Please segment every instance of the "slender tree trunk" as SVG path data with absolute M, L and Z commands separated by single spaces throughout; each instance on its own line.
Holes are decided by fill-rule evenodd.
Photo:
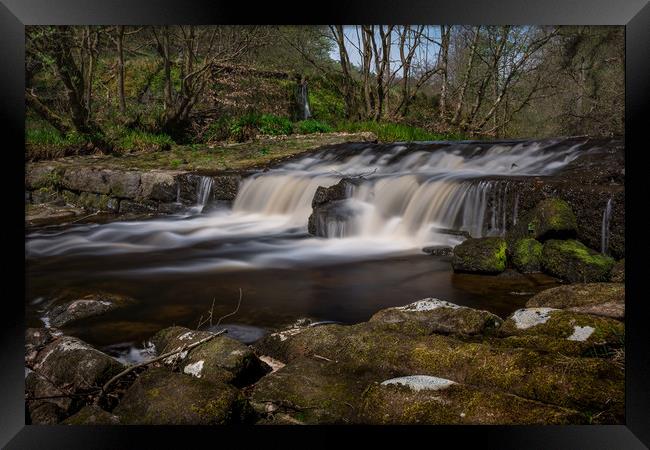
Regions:
M 448 81 L 448 57 L 450 36 L 451 26 L 441 26 L 441 60 L 442 82 L 440 98 L 440 106 L 439 111 L 440 117 L 445 123 L 447 119 L 447 103 Z
M 125 88 L 125 68 L 124 61 L 123 40 L 124 36 L 125 28 L 124 26 L 117 26 L 117 51 L 118 63 L 117 67 L 118 73 L 118 95 L 120 112 L 124 114 L 126 111 Z
M 466 66 L 460 91 L 459 97 L 451 123 L 456 126 L 459 122 L 464 104 L 466 94 L 469 84 L 471 74 L 473 69 L 480 31 L 480 26 L 477 26 L 475 32 L 474 37 L 471 44 L 469 60 Z

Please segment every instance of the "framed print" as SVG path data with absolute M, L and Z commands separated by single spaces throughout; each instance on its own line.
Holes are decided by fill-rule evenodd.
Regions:
M 407 435 L 502 448 L 643 448 L 648 445 L 648 337 L 641 288 L 643 226 L 643 133 L 648 96 L 647 51 L 650 9 L 646 2 L 500 3 L 498 8 L 485 2 L 324 4 L 290 8 L 203 2 L 22 2 L 2 0 L 3 120 L 14 143 L 6 146 L 6 265 L 18 273 L 7 280 L 3 367 L 2 443 L 9 448 L 109 448 L 187 445 L 187 438 L 266 440 L 274 433 L 353 434 L 364 432 L 400 444 Z

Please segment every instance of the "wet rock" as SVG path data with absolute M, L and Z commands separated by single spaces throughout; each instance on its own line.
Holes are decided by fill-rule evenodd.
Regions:
M 239 187 L 242 177 L 239 175 L 220 175 L 213 177 L 213 186 L 211 199 L 218 201 L 220 200 L 225 201 L 234 201 L 238 193 Z
M 79 298 L 68 301 L 66 303 L 55 306 L 47 312 L 47 316 L 52 326 L 57 327 L 63 327 L 75 321 L 86 318 L 103 314 L 109 311 L 126 306 L 134 302 L 133 298 L 107 293 L 92 293 Z
M 27 328 L 25 334 L 25 355 L 26 365 L 31 368 L 36 360 L 39 351 L 49 343 L 56 338 L 48 328 Z
M 31 202 L 36 204 L 43 203 L 48 203 L 56 201 L 58 199 L 58 195 L 57 191 L 53 188 L 48 186 L 49 187 L 43 187 L 39 189 L 35 190 L 31 192 Z
M 422 251 L 427 254 L 434 256 L 453 256 L 453 248 L 448 246 L 429 246 L 423 248 Z
M 84 407 L 74 415 L 64 420 L 61 424 L 68 425 L 117 425 L 121 423 L 119 417 L 106 411 L 95 405 L 89 405 Z
M 252 383 L 270 371 L 270 367 L 260 360 L 248 346 L 226 336 L 219 336 L 188 351 L 183 351 L 164 360 L 165 364 L 177 365 L 182 372 L 197 378 L 219 382 L 228 382 L 238 386 L 244 386 Z M 177 350 L 215 334 L 207 331 L 193 331 L 183 327 L 171 327 L 160 331 L 152 339 L 158 354 Z
M 94 348 L 79 339 L 68 336 L 61 336 L 44 347 L 36 357 L 33 370 L 37 372 L 54 385 L 69 392 L 82 392 L 100 386 L 123 369 L 123 365 L 113 358 Z
M 56 386 L 39 373 L 31 371 L 25 379 L 25 393 L 27 398 L 26 405 L 27 411 L 33 423 L 38 424 L 44 424 L 57 423 L 75 410 L 78 406 L 78 399 L 67 395 L 71 392 L 69 390 Z
M 141 201 L 121 200 L 119 206 L 119 212 L 122 213 L 145 214 L 157 212 L 158 208 L 158 203 L 151 201 Z
M 423 376 L 412 376 L 385 381 L 380 384 L 373 384 L 364 392 L 361 421 L 370 424 L 424 424 L 431 425 L 454 424 L 577 424 L 586 422 L 586 417 L 576 411 L 529 400 L 513 395 L 496 391 L 482 390 L 437 377 Z
M 549 240 L 544 245 L 542 251 L 542 269 L 549 274 L 573 283 L 578 282 L 586 283 L 589 282 L 608 281 L 614 262 L 612 258 L 600 254 L 588 248 L 581 243 L 575 240 Z
M 625 311 L 625 285 L 621 283 L 579 283 L 575 284 L 565 285 L 545 290 L 535 295 L 526 303 L 526 307 L 548 307 L 609 317 L 623 320 Z
M 332 230 L 333 226 L 344 223 L 348 219 L 356 212 L 350 209 L 344 200 L 350 196 L 354 187 L 358 185 L 362 180 L 349 178 L 343 178 L 338 183 L 328 187 L 320 186 L 317 189 L 312 200 L 312 206 L 313 210 L 308 220 L 308 232 L 313 235 L 324 237 L 340 237 L 342 230 Z
M 177 193 L 177 183 L 175 179 L 177 172 L 165 171 L 149 171 L 141 174 L 138 192 L 136 199 L 142 200 L 143 199 L 162 202 L 172 202 L 176 201 Z
M 428 298 L 404 306 L 384 309 L 372 316 L 369 322 L 381 323 L 393 330 L 408 334 L 423 335 L 436 333 L 470 335 L 490 333 L 500 326 L 503 321 L 499 317 L 488 312 L 460 306 L 433 298 Z
M 324 204 L 345 199 L 349 197 L 354 187 L 360 184 L 361 180 L 348 178 L 343 178 L 337 183 L 329 187 L 319 186 L 316 191 L 312 200 L 312 208 L 315 208 Z
M 532 273 L 541 271 L 541 264 L 542 244 L 537 240 L 530 238 L 523 238 L 525 239 L 520 239 L 515 242 L 511 251 L 512 255 L 512 263 L 521 273 Z
M 457 272 L 471 272 L 491 274 L 499 273 L 504 271 L 506 267 L 506 242 L 502 238 L 494 237 L 485 237 L 487 238 L 468 239 L 455 247 L 452 262 L 453 269 Z
M 28 408 L 29 418 L 32 425 L 53 425 L 57 424 L 66 417 L 65 411 L 54 403 L 41 401 L 37 403 L 34 407 Z
M 549 239 L 566 238 L 571 238 L 576 236 L 577 226 L 577 219 L 572 209 L 568 203 L 558 198 L 546 198 L 538 203 L 535 208 L 528 212 L 512 229 L 508 234 L 508 241 L 513 243 L 518 240 L 526 237 L 544 241 Z
M 31 205 L 26 205 L 26 210 L 25 221 L 28 226 L 41 226 L 58 224 L 68 222 L 75 219 L 85 213 L 84 209 L 68 207 L 61 207 L 50 204 L 45 204 Z
M 293 419 L 293 423 L 306 424 L 340 424 L 353 423 L 361 394 L 367 385 L 363 375 L 346 372 L 341 365 L 331 361 L 313 358 L 301 358 L 261 379 L 253 388 L 250 399 L 252 406 L 259 415 L 270 421 L 270 416 L 285 415 Z
M 612 319 L 550 308 L 538 307 L 536 308 L 526 308 L 515 311 L 503 324 L 499 330 L 499 334 L 503 336 L 522 335 L 545 335 L 560 339 L 566 339 L 570 341 L 583 342 L 592 345 L 603 345 L 608 344 L 621 347 L 624 339 L 624 325 L 619 321 Z
M 250 415 L 246 400 L 237 389 L 227 383 L 217 383 L 160 368 L 155 368 L 144 371 L 127 391 L 113 412 L 123 424 L 152 425 L 212 425 L 245 422 Z
M 621 259 L 621 260 L 615 263 L 612 269 L 611 274 L 611 278 L 610 278 L 612 282 L 623 283 L 625 282 L 625 259 Z
M 119 201 L 105 194 L 98 194 L 90 192 L 81 192 L 78 197 L 75 204 L 88 210 L 116 212 L 119 210 Z

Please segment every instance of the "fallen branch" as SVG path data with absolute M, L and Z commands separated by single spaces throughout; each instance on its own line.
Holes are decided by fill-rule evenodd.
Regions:
M 189 345 L 185 345 L 180 348 L 163 354 L 150 360 L 131 366 L 116 375 L 107 382 L 106 382 L 102 388 L 98 399 L 103 396 L 111 385 L 120 378 L 132 372 L 137 369 L 159 361 L 184 351 L 188 351 L 218 336 L 227 332 L 225 329 L 220 331 Z

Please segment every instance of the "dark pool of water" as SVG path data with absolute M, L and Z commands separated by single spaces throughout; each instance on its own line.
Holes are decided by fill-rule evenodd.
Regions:
M 46 257 L 28 261 L 27 296 L 26 300 L 27 326 L 41 326 L 42 306 L 59 291 L 71 287 L 91 290 L 101 290 L 134 297 L 138 301 L 133 305 L 97 317 L 81 320 L 63 330 L 99 347 L 128 343 L 140 343 L 162 328 L 174 325 L 196 328 L 201 316 L 205 317 L 214 300 L 214 318 L 224 315 L 236 308 L 240 288 L 243 294 L 239 312 L 225 321 L 238 329 L 236 333 L 241 340 L 250 342 L 267 331 L 288 325 L 303 317 L 319 321 L 336 321 L 350 324 L 365 321 L 382 308 L 403 305 L 425 297 L 434 297 L 475 308 L 485 309 L 503 317 L 523 306 L 533 293 L 554 285 L 554 281 L 542 275 L 530 276 L 504 274 L 497 276 L 486 276 L 452 273 L 449 258 L 417 255 L 307 267 L 230 271 L 205 271 L 200 273 L 146 274 L 135 276 L 123 276 L 114 268 L 138 266 L 138 259 L 156 258 L 152 254 L 140 255 L 128 254 L 96 257 L 87 255 Z

